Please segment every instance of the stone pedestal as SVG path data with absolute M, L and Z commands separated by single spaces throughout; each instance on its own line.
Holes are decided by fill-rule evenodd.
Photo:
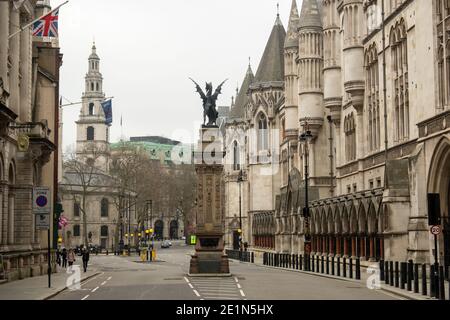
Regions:
M 200 131 L 200 138 L 197 149 L 194 153 L 195 165 L 197 176 L 197 241 L 194 254 L 191 259 L 189 275 L 194 276 L 230 276 L 228 258 L 224 251 L 224 245 L 223 234 L 224 230 L 223 219 L 224 185 L 222 180 L 223 174 L 223 161 L 224 155 L 219 128 L 216 126 L 204 126 Z

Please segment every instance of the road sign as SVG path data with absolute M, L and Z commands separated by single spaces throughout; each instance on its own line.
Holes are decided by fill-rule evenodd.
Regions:
M 441 233 L 441 229 L 439 225 L 435 225 L 431 227 L 430 230 L 433 235 L 439 235 Z
M 40 215 L 35 215 L 36 223 L 36 228 L 40 230 L 49 230 L 50 228 L 50 215 L 46 214 L 38 214 Z
M 50 192 L 49 188 L 45 187 L 36 187 L 34 188 L 33 189 L 33 213 L 37 215 L 47 214 L 47 215 L 51 213 L 50 196 Z

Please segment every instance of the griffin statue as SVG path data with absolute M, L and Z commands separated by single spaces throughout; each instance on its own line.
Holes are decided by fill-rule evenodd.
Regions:
M 212 126 L 217 125 L 216 121 L 218 117 L 218 113 L 216 109 L 216 101 L 221 91 L 222 86 L 228 79 L 224 81 L 218 86 L 213 94 L 212 92 L 213 88 L 212 83 L 206 83 L 206 95 L 203 91 L 199 85 L 191 78 L 189 78 L 196 86 L 197 91 L 200 95 L 203 102 L 203 108 L 204 112 L 203 114 L 204 118 L 203 125 L 205 125 L 206 121 L 206 116 L 208 116 L 208 122 L 205 126 Z

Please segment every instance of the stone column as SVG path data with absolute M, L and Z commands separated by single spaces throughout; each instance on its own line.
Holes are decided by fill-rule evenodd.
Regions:
M 373 261 L 377 260 L 375 258 L 375 254 L 374 249 L 375 245 L 374 240 L 375 240 L 373 236 L 370 236 L 370 248 L 369 257 L 369 261 Z
M 20 116 L 20 101 L 19 78 L 19 70 L 20 48 L 20 44 L 21 34 L 18 34 L 9 40 L 10 48 L 10 55 L 12 64 L 10 72 L 10 84 L 9 88 L 10 96 L 10 100 L 9 106 L 14 112 Z M 10 17 L 10 33 L 13 33 L 19 30 L 18 27 L 20 24 L 19 13 L 12 9 Z
M 5 88 L 6 90 L 8 87 L 8 82 L 7 73 L 8 69 L 7 62 L 8 55 L 8 51 L 9 19 L 9 1 L 0 1 L 0 78 L 3 79 Z
M 356 255 L 356 236 L 354 235 L 352 236 L 351 237 L 351 253 L 352 257 L 355 257 Z
M 348 244 L 349 240 L 347 236 L 344 236 L 342 240 L 344 241 L 344 257 L 348 257 Z
M 31 98 L 32 76 L 32 49 L 31 28 L 28 28 L 20 33 L 20 69 L 21 73 L 20 88 L 20 120 L 23 122 L 31 122 Z M 21 16 L 21 26 L 27 23 L 29 19 L 25 16 Z

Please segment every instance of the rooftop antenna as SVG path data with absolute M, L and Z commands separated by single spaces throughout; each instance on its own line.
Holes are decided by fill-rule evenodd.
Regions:
M 277 15 L 279 18 L 279 4 L 277 1 Z

